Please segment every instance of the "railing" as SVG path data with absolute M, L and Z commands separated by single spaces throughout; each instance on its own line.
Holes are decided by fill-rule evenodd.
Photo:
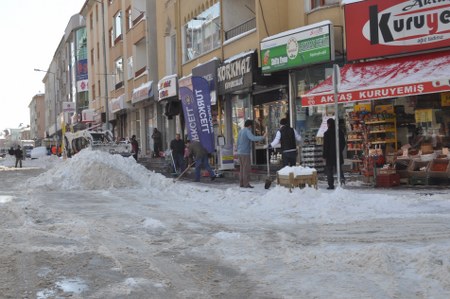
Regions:
M 225 32 L 225 40 L 227 40 L 256 28 L 256 18 L 253 18 L 235 27 L 230 29 Z

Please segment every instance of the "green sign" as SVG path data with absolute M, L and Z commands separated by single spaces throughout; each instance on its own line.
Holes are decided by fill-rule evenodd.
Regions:
M 273 38 L 269 38 L 261 43 L 261 64 L 263 73 L 268 73 L 276 71 L 290 69 L 317 63 L 330 61 L 332 57 L 329 29 L 329 24 L 311 29 L 296 32 L 296 33 Z

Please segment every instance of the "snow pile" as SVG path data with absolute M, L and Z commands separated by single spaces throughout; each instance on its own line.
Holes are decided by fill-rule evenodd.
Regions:
M 314 173 L 312 172 L 316 172 L 316 169 L 308 167 L 296 166 L 286 166 L 284 167 L 278 171 L 278 174 L 283 175 L 288 175 L 291 173 L 295 174 L 294 175 L 294 176 L 311 175 Z
M 114 188 L 139 187 L 149 186 L 156 187 L 163 187 L 172 182 L 162 175 L 151 171 L 136 162 L 133 157 L 123 157 L 119 155 L 112 155 L 105 152 L 85 149 L 73 157 L 63 160 L 48 171 L 34 178 L 29 179 L 25 184 L 27 188 L 45 188 L 49 190 L 100 190 Z

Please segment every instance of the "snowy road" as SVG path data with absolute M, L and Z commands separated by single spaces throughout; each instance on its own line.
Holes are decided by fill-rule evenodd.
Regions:
M 62 187 L 68 174 L 56 171 L 50 174 L 45 169 L 27 168 L 18 170 L 7 168 L 0 171 L 0 298 L 218 298 L 450 298 L 450 198 L 445 189 L 430 196 L 427 191 L 365 190 L 299 190 L 291 194 L 282 187 L 273 187 L 268 191 L 259 183 L 254 190 L 242 191 L 234 185 L 205 183 L 195 185 L 188 182 L 173 182 L 161 177 L 151 179 L 156 185 L 143 187 L 133 174 L 142 175 L 145 170 L 135 167 L 129 174 L 103 165 L 109 175 L 120 175 L 125 185 L 112 189 L 101 184 L 94 188 L 91 180 L 103 181 L 101 171 L 89 176 L 89 171 L 78 163 L 77 169 L 67 165 L 73 183 L 77 170 L 84 174 L 84 182 L 72 187 Z M 30 177 L 33 183 L 25 183 Z M 32 187 L 40 183 L 42 188 Z

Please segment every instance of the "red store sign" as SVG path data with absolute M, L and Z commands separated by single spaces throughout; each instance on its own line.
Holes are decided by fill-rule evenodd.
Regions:
M 428 50 L 446 47 L 450 47 L 450 0 L 367 0 L 365 1 L 346 4 L 344 8 L 345 16 L 347 55 L 347 60 L 355 60 Z

